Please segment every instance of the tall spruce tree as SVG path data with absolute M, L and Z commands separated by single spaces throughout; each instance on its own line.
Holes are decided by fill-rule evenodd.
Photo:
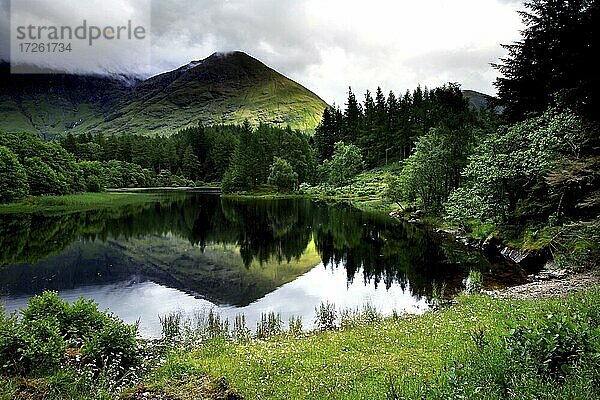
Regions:
M 347 143 L 357 143 L 358 138 L 359 136 L 361 120 L 363 115 L 361 107 L 356 98 L 350 86 L 344 117 L 344 131 L 342 136 L 343 140 Z
M 588 120 L 598 122 L 600 118 L 597 101 L 598 79 L 597 64 L 593 61 L 598 52 L 598 30 L 600 26 L 599 12 L 600 4 L 597 0 L 530 0 L 525 5 L 525 10 L 520 12 L 525 26 L 520 41 L 504 46 L 508 51 L 508 55 L 495 67 L 504 75 L 495 82 L 501 103 L 505 108 L 505 114 L 511 121 L 520 121 L 531 115 L 539 115 L 551 105 L 567 105 Z

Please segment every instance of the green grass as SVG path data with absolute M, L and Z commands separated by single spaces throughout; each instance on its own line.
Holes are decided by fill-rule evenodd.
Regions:
M 596 399 L 600 394 L 600 368 L 597 361 L 600 356 L 599 318 L 600 288 L 592 288 L 562 299 L 526 300 L 502 300 L 483 295 L 461 295 L 454 306 L 420 316 L 380 318 L 332 331 L 306 333 L 297 338 L 285 333 L 265 340 L 237 343 L 219 336 L 192 347 L 171 347 L 140 381 L 126 384 L 121 399 L 133 393 L 145 393 L 173 399 L 216 398 L 277 399 L 439 399 L 455 398 L 500 399 L 506 398 L 529 399 Z M 113 398 L 119 382 L 101 377 L 96 380 L 74 375 L 64 369 L 45 376 L 1 379 L 0 399 L 18 398 L 87 398 L 92 392 L 96 398 Z M 574 355 L 556 375 L 550 374 L 536 357 L 558 359 L 563 351 Z
M 392 391 L 410 398 L 420 398 L 425 391 L 429 398 L 445 398 L 444 393 L 454 390 L 450 382 L 452 365 L 463 365 L 460 384 L 474 392 L 462 394 L 467 397 L 494 398 L 497 393 L 491 388 L 471 387 L 473 383 L 490 379 L 487 375 L 494 368 L 501 368 L 503 339 L 509 334 L 509 325 L 544 320 L 549 314 L 565 310 L 579 310 L 586 303 L 600 304 L 600 291 L 595 290 L 564 300 L 540 300 L 534 301 L 498 300 L 480 295 L 460 297 L 457 305 L 439 312 L 429 313 L 422 316 L 393 319 L 343 330 L 312 334 L 300 339 L 283 335 L 266 341 L 238 344 L 223 340 L 214 340 L 192 351 L 177 351 L 171 355 L 166 365 L 155 371 L 147 384 L 163 388 L 169 386 L 174 371 L 200 371 L 214 377 L 224 377 L 237 392 L 248 399 L 388 399 Z M 586 385 L 577 375 L 562 381 L 552 381 L 534 378 L 524 381 L 515 382 L 515 391 L 540 390 L 543 398 L 559 398 Z M 488 343 L 493 354 L 481 362 L 480 355 L 483 351 L 477 347 L 483 342 Z M 579 398 L 594 398 L 594 392 L 581 392 Z M 600 378 L 599 374 L 593 374 L 595 379 Z
M 35 213 L 44 214 L 78 212 L 104 208 L 121 207 L 127 205 L 144 203 L 157 201 L 161 195 L 148 193 L 126 193 L 104 192 L 102 193 L 87 193 L 59 196 L 46 196 L 30 197 L 18 202 L 6 204 L 0 204 L 0 214 L 21 213 Z
M 352 179 L 345 185 L 338 187 L 333 187 L 328 184 L 322 184 L 315 186 L 301 187 L 300 192 L 316 198 L 346 200 L 350 200 L 364 202 L 386 202 L 383 198 L 383 194 L 386 188 L 385 177 L 389 174 L 398 174 L 403 166 L 400 162 L 393 162 L 388 165 L 364 171 Z

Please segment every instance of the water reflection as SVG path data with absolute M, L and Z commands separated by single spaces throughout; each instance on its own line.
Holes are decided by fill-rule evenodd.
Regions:
M 362 301 L 370 296 L 383 296 L 382 305 L 400 302 L 403 309 L 412 309 L 430 294 L 435 283 L 445 282 L 449 293 L 461 290 L 464 277 L 473 268 L 483 271 L 488 284 L 492 283 L 498 267 L 476 253 L 466 251 L 452 243 L 444 243 L 420 229 L 394 221 L 385 215 L 363 213 L 347 204 L 329 204 L 302 199 L 272 200 L 222 199 L 217 196 L 194 194 L 171 194 L 154 203 L 111 209 L 50 216 L 32 215 L 3 215 L 0 221 L 0 289 L 9 308 L 44 289 L 59 290 L 63 296 L 85 295 L 96 299 L 119 315 L 126 316 L 130 313 L 156 316 L 166 303 L 162 297 L 174 299 L 184 307 L 198 301 L 216 305 L 224 310 L 246 308 L 252 312 L 275 304 L 283 310 L 294 310 L 295 304 L 305 304 L 313 313 L 315 300 L 325 298 L 327 290 L 308 296 L 311 287 L 343 287 L 339 293 L 350 306 L 355 299 Z M 143 300 L 126 307 L 128 293 L 134 298 Z M 143 291 L 148 287 L 161 288 L 153 291 Z M 412 299 L 410 304 L 403 300 L 407 296 Z M 295 291 L 299 286 L 303 294 Z

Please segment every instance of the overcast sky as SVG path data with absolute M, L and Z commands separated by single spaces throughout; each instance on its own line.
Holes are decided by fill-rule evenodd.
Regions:
M 311 89 L 329 103 L 344 104 L 349 85 L 361 96 L 365 90 L 380 86 L 386 91 L 402 92 L 418 85 L 436 86 L 448 82 L 459 82 L 463 88 L 496 94 L 492 84 L 498 73 L 488 65 L 505 54 L 500 44 L 517 40 L 522 26 L 516 10 L 523 8 L 519 1 L 503 0 L 368 0 L 364 1 L 342 0 L 157 0 L 152 3 L 151 46 L 151 62 L 149 66 L 137 65 L 113 67 L 121 72 L 149 75 L 176 68 L 191 61 L 204 58 L 216 51 L 242 50 Z M 0 57 L 6 60 L 9 56 L 10 0 L 1 0 L 0 23 L 2 35 Z M 36 0 L 47 2 L 56 12 L 56 18 L 64 18 L 71 13 L 82 14 L 76 9 L 87 2 L 80 0 Z M 134 8 L 141 0 L 116 0 L 124 6 L 120 9 Z M 102 7 L 92 12 L 110 15 L 114 7 Z

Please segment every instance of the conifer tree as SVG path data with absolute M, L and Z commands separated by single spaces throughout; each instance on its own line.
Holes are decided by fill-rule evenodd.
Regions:
M 597 64 L 593 61 L 598 52 L 597 38 L 600 25 L 599 13 L 600 2 L 593 0 L 560 1 L 554 0 L 529 0 L 525 5 L 526 10 L 520 13 L 526 27 L 522 32 L 522 40 L 505 46 L 509 54 L 495 67 L 504 75 L 495 81 L 501 103 L 505 108 L 505 115 L 512 121 L 522 120 L 532 114 L 539 115 L 551 105 L 566 105 L 576 111 L 583 117 L 596 122 L 600 119 L 597 101 L 598 77 Z

